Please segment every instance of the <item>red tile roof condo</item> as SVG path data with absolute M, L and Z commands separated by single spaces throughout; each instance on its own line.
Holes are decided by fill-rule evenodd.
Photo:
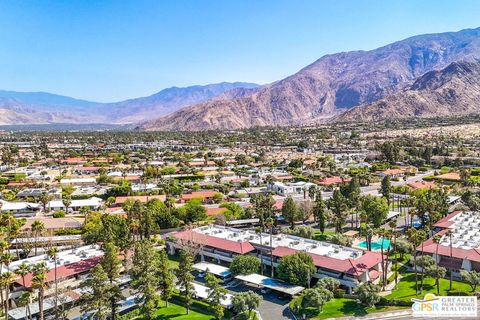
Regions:
M 436 223 L 434 227 L 442 229 L 438 233 L 441 237 L 440 241 L 438 244 L 431 238 L 425 241 L 423 244 L 416 248 L 417 251 L 427 253 L 434 256 L 438 251 L 438 262 L 442 265 L 449 265 L 450 267 L 459 266 L 463 269 L 480 271 L 480 212 L 474 211 L 455 211 Z M 451 230 L 451 235 L 446 233 Z M 452 258 L 457 260 L 452 262 Z
M 273 247 L 272 255 L 277 258 L 293 254 L 297 252 L 305 252 L 312 257 L 315 265 L 322 270 L 338 273 L 338 277 L 342 274 L 348 274 L 356 278 L 368 279 L 367 273 L 373 268 L 378 269 L 381 261 L 381 254 L 374 252 L 366 252 L 362 250 L 294 236 L 285 234 L 277 234 L 272 237 L 268 234 L 259 234 L 251 230 L 244 230 L 215 225 L 209 225 L 193 229 L 172 234 L 172 236 L 178 240 L 192 243 L 206 247 L 206 252 L 201 254 L 209 255 L 218 249 L 228 256 L 226 261 L 231 261 L 232 257 L 231 254 L 242 254 L 251 253 L 265 247 Z M 224 259 L 224 257 L 215 256 L 219 259 Z

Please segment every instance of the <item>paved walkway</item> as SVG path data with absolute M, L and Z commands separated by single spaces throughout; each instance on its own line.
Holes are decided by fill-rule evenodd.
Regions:
M 364 320 L 379 319 L 398 319 L 407 318 L 407 319 L 412 317 L 412 312 L 409 308 L 404 310 L 400 310 L 385 312 L 380 312 L 368 314 L 364 316 L 350 316 L 334 318 L 330 318 L 330 319 L 341 320 L 347 320 L 360 319 Z

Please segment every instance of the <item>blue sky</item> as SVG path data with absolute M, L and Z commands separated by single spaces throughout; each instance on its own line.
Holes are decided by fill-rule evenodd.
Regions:
M 107 102 L 148 95 L 170 86 L 182 86 L 229 81 L 243 81 L 266 83 L 286 77 L 325 54 L 358 49 L 369 50 L 416 34 L 451 31 L 480 27 L 480 1 L 476 0 L 313 0 L 169 0 L 146 1 L 70 0 L 57 1 L 37 0 L 0 0 L 0 89 L 23 91 L 46 91 L 91 100 Z

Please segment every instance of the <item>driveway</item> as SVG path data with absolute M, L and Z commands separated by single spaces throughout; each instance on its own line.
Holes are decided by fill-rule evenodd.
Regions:
M 291 313 L 288 308 L 288 306 L 290 299 L 282 300 L 278 298 L 278 294 L 273 292 L 266 294 L 262 294 L 260 288 L 254 286 L 250 286 L 245 284 L 241 284 L 236 287 L 227 289 L 233 294 L 240 292 L 243 292 L 251 290 L 262 296 L 263 300 L 262 300 L 258 309 L 257 309 L 261 316 L 263 320 L 273 320 L 290 319 L 294 319 Z

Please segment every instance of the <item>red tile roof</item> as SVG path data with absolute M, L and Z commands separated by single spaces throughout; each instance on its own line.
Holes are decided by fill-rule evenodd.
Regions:
M 381 173 L 385 175 L 396 175 L 401 174 L 405 171 L 402 169 L 388 169 L 381 172 Z
M 224 213 L 226 210 L 227 212 L 227 208 L 223 208 L 217 207 L 219 208 L 213 207 L 207 207 L 206 210 L 206 214 L 209 216 L 213 216 Z
M 97 256 L 99 257 L 95 257 L 81 261 L 57 267 L 57 280 L 63 279 L 88 271 L 101 261 L 101 256 Z M 46 272 L 46 283 L 51 282 L 55 280 L 55 269 L 52 269 Z M 25 276 L 25 283 L 26 287 L 31 287 L 32 284 L 33 274 L 31 273 Z M 23 285 L 22 277 L 19 277 L 15 280 L 18 284 Z
M 143 203 L 147 202 L 154 199 L 157 199 L 161 201 L 165 201 L 166 200 L 166 196 L 164 195 L 152 195 L 150 196 L 120 196 L 116 198 L 115 204 L 122 204 L 124 203 L 128 200 L 139 201 Z
M 189 194 L 182 194 L 181 197 L 182 200 L 189 200 L 195 198 L 204 198 L 202 199 L 208 198 L 212 198 L 219 191 L 211 190 L 208 190 L 204 191 L 195 191 Z
M 187 241 L 194 241 L 197 243 L 211 247 L 240 254 L 245 254 L 255 250 L 255 248 L 247 241 L 243 242 L 239 242 L 215 237 L 198 233 L 191 230 L 186 230 L 178 232 L 171 234 L 175 238 Z
M 432 237 L 423 243 L 423 252 L 433 254 L 435 254 L 437 251 L 439 255 L 448 256 L 452 255 L 452 257 L 462 259 L 466 259 L 472 261 L 480 262 L 480 248 L 465 249 L 461 248 L 456 248 L 452 247 L 450 250 L 450 246 L 438 245 L 438 252 L 437 249 L 437 243 L 434 242 Z M 440 235 L 444 235 L 449 229 L 444 229 L 437 233 Z M 422 244 L 415 250 L 422 252 Z
M 435 183 L 426 181 L 417 181 L 409 183 L 408 182 L 408 186 L 414 189 L 418 189 L 425 188 L 434 189 L 438 188 Z
M 348 182 L 352 179 L 350 178 L 343 178 L 336 176 L 334 177 L 327 177 L 317 182 L 321 185 L 323 185 L 328 186 L 336 184 L 340 184 Z
M 454 222 L 455 221 L 451 221 L 452 218 L 461 213 L 461 211 L 454 211 L 443 218 L 441 219 L 432 226 L 442 228 L 447 228 L 451 226 Z
M 307 254 L 311 256 L 315 265 L 318 267 L 320 267 L 340 272 L 344 272 L 350 274 L 358 276 L 371 268 L 381 262 L 381 254 L 373 252 L 366 252 L 360 257 L 356 259 L 348 259 L 342 260 L 326 256 L 323 256 L 307 252 Z M 283 247 L 278 247 L 273 250 L 272 254 L 275 256 L 281 257 L 294 254 L 300 251 L 291 248 Z

